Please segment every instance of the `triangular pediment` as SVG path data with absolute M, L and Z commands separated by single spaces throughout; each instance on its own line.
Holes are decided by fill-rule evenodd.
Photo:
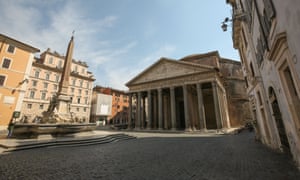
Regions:
M 130 81 L 126 84 L 127 86 L 145 83 L 158 80 L 166 79 L 183 76 L 190 75 L 203 72 L 209 72 L 214 71 L 214 68 L 210 66 L 206 66 L 198 64 L 193 63 L 174 60 L 167 59 L 165 58 L 161 58 L 161 59 L 145 70 Z

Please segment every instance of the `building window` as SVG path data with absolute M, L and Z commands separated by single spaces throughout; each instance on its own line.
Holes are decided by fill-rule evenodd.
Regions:
M 16 52 L 15 51 L 15 46 L 11 45 L 9 45 L 7 51 L 7 52 L 12 53 Z
M 5 81 L 5 79 L 6 77 L 2 75 L 0 75 L 0 86 L 3 86 Z
M 244 45 L 247 50 L 248 44 L 244 30 L 245 29 L 242 29 L 242 33 L 244 41 Z
M 48 73 L 46 73 L 46 78 L 44 79 L 49 80 L 50 78 L 50 74 Z
M 59 82 L 59 77 L 60 79 L 59 75 L 56 75 L 56 82 Z
M 44 87 L 45 89 L 48 88 L 48 83 L 44 83 Z
M 85 93 L 85 95 L 88 95 L 88 90 L 86 90 Z
M 251 61 L 250 66 L 251 76 L 254 77 L 255 76 L 254 69 Z
M 88 104 L 88 98 L 85 98 L 85 104 Z
M 44 91 L 41 95 L 41 99 L 44 100 L 46 99 L 46 93 Z
M 257 92 L 258 100 L 260 106 L 262 106 L 262 98 L 260 92 Z
M 55 83 L 53 86 L 54 91 L 55 90 L 59 89 L 58 88 L 58 87 Z
M 71 88 L 71 92 L 74 93 L 75 89 L 73 88 Z
M 77 101 L 78 104 L 80 104 L 80 98 L 78 98 Z
M 37 86 L 38 81 L 34 80 L 32 82 L 32 86 L 35 87 Z
M 30 98 L 33 99 L 35 95 L 35 91 L 30 91 Z
M 248 88 L 249 87 L 247 75 L 246 77 L 245 75 L 244 79 L 246 84 L 246 88 Z
M 76 109 L 78 113 L 80 109 L 77 107 Z
M 39 71 L 35 71 L 35 78 L 39 78 L 39 74 L 40 72 Z
M 72 81 L 72 85 L 75 86 L 76 82 L 76 79 L 73 79 Z
M 293 80 L 291 72 L 289 67 L 288 67 L 283 71 L 284 73 L 284 75 L 287 85 L 289 89 L 290 94 L 297 99 L 299 99 L 298 95 L 297 94 L 297 90 Z
M 86 107 L 85 108 L 84 106 L 83 111 L 86 112 Z
M 9 69 L 11 62 L 11 60 L 6 58 L 5 57 L 2 64 L 2 68 L 4 68 Z
M 86 88 L 89 88 L 89 82 L 86 83 Z
M 290 104 L 291 109 L 294 109 L 294 115 L 297 116 L 293 119 L 295 119 L 296 126 L 297 125 L 299 129 L 300 127 L 300 113 L 299 109 L 300 105 L 300 95 L 297 91 L 297 85 L 294 80 L 293 75 L 288 65 L 285 69 L 284 68 L 282 73 L 284 80 L 283 82 L 287 85 L 283 88 L 286 88 L 285 94 L 286 92 L 290 98 L 289 104 Z M 297 120 L 298 118 L 298 122 Z
M 81 73 L 84 73 L 85 71 L 85 69 L 83 67 Z
M 70 101 L 72 104 L 73 100 L 73 97 L 70 97 Z
M 80 83 L 80 87 L 84 86 L 83 85 L 83 81 L 81 79 Z
M 51 64 L 53 64 L 53 57 L 49 57 L 48 59 L 48 63 Z
M 78 89 L 78 94 L 81 95 L 82 91 L 81 89 Z
M 44 105 L 42 104 L 40 104 L 39 109 L 42 109 L 40 110 L 44 109 Z
M 32 104 L 27 104 L 27 109 L 32 109 Z
M 59 61 L 58 64 L 58 68 L 62 68 L 63 66 L 62 65 L 62 61 Z
M 78 70 L 78 66 L 75 66 L 75 70 L 73 71 L 77 72 Z

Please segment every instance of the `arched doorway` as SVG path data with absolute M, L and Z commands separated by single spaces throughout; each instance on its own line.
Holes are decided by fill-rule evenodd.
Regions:
M 290 153 L 290 148 L 286 132 L 280 110 L 277 99 L 274 89 L 271 87 L 269 87 L 269 100 L 271 104 L 273 113 L 273 116 L 275 120 L 279 135 L 281 143 L 281 146 L 284 152 L 289 153 Z

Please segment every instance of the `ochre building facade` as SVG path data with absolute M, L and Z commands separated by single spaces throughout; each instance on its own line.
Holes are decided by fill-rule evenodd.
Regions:
M 21 112 L 21 108 L 29 81 L 29 76 L 33 60 L 34 62 L 34 54 L 39 52 L 40 50 L 36 48 L 24 43 L 2 34 L 0 34 L 0 97 L 0 129 L 6 129 L 9 122 L 19 117 Z
M 129 89 L 129 101 L 128 124 L 128 128 L 143 129 L 176 130 L 195 131 L 199 130 L 216 129 L 221 129 L 240 126 L 244 124 L 249 118 L 249 105 L 247 99 L 243 77 L 240 63 L 232 60 L 220 58 L 218 51 L 208 53 L 188 56 L 179 60 L 174 60 L 166 58 L 162 58 L 126 84 Z

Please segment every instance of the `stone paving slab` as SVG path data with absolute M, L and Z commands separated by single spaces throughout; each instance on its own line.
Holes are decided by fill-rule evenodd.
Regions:
M 197 135 L 171 136 L 166 134 L 158 135 L 136 133 L 141 137 L 134 140 L 110 144 L 71 148 L 64 147 L 58 148 L 35 149 L 0 155 L 0 179 L 68 179 L 81 179 L 128 180 L 178 180 L 184 180 L 188 179 L 195 180 L 280 180 L 300 180 L 300 173 L 289 156 L 273 151 L 260 143 L 255 141 L 253 133 L 243 132 L 237 135 L 225 135 L 205 136 Z

